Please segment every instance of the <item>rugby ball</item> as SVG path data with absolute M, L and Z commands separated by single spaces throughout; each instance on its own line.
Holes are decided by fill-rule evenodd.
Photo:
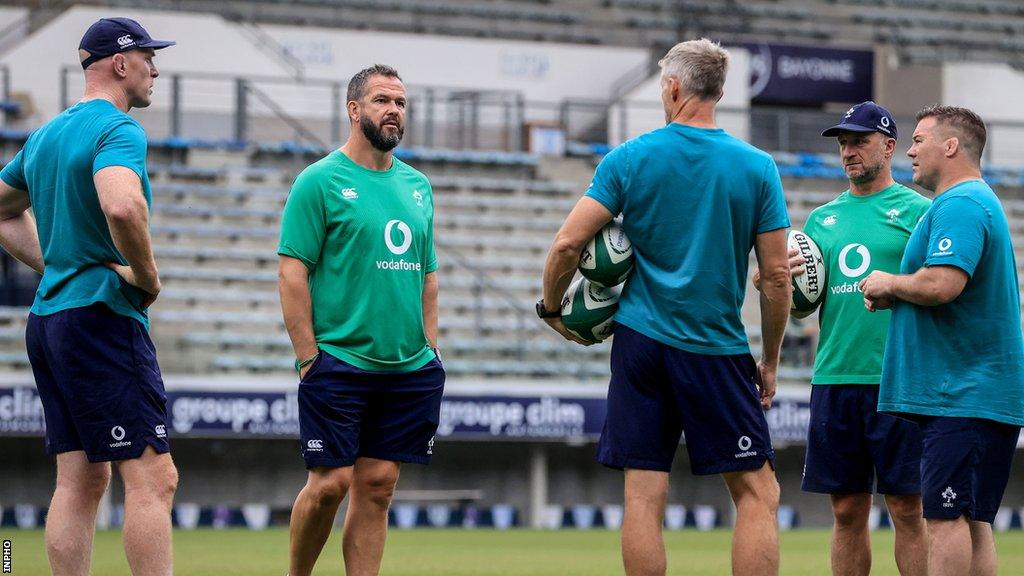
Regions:
M 603 286 L 614 286 L 624 282 L 632 270 L 634 263 L 633 249 L 630 241 L 624 233 L 620 222 L 612 221 L 602 228 L 596 236 L 589 241 L 581 254 L 578 268 L 583 276 L 593 282 Z
M 617 311 L 621 288 L 617 286 L 613 287 L 604 287 L 585 278 L 580 278 L 571 284 L 563 298 L 561 309 L 561 318 L 566 328 L 581 339 L 591 342 L 601 342 L 611 335 L 614 315 Z
M 820 303 L 826 286 L 826 272 L 821 250 L 811 238 L 801 231 L 793 229 L 788 232 L 788 249 L 796 249 L 804 260 L 805 273 L 792 278 L 793 291 L 792 306 L 792 312 L 801 315 L 807 315 L 814 311 Z

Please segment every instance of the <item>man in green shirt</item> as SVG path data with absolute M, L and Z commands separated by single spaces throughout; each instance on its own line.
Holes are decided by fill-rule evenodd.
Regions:
M 804 491 L 830 494 L 835 520 L 832 544 L 833 575 L 868 575 L 871 563 L 868 519 L 874 492 L 883 493 L 896 534 L 896 562 L 903 576 L 927 573 L 927 547 L 920 491 L 921 438 L 915 424 L 877 411 L 883 357 L 890 313 L 868 313 L 857 283 L 874 270 L 897 272 L 910 234 L 931 204 L 925 197 L 893 181 L 890 164 L 896 147 L 897 127 L 888 110 L 872 102 L 863 102 L 847 111 L 838 125 L 823 131 L 823 136 L 837 138 L 842 162 L 849 181 L 849 189 L 810 214 L 803 231 L 819 245 L 829 276 L 819 315 L 821 331 L 812 380 L 811 415 L 803 483 Z
M 436 353 L 437 317 L 437 261 L 433 245 L 433 208 L 431 187 L 425 176 L 391 155 L 403 135 L 407 100 L 403 83 L 394 68 L 377 64 L 354 75 L 348 86 L 347 108 L 352 128 L 346 144 L 304 170 L 296 179 L 283 213 L 280 240 L 280 292 L 285 323 L 295 351 L 299 383 L 300 436 L 309 479 L 294 503 L 291 520 L 290 576 L 309 576 L 331 530 L 338 507 L 347 494 L 351 495 L 344 525 L 343 552 L 347 574 L 378 574 L 387 529 L 387 513 L 402 462 L 428 463 L 438 422 L 445 372 Z

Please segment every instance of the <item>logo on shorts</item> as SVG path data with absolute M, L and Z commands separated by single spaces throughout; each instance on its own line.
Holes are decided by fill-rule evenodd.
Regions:
M 942 492 L 941 497 L 947 501 L 941 505 L 946 508 L 953 508 L 954 504 L 951 502 L 957 498 L 957 494 L 953 490 L 951 486 L 947 486 L 947 488 Z
M 155 427 L 154 429 L 157 437 L 162 438 L 166 437 L 166 430 L 165 425 L 161 424 L 156 426 Z
M 737 445 L 740 450 L 740 452 L 734 455 L 735 459 L 744 458 L 757 455 L 757 451 L 749 449 L 752 447 L 752 441 L 750 437 L 744 435 L 739 438 Z
M 307 440 L 307 451 L 318 452 L 323 452 L 323 441 L 318 439 Z
M 120 448 L 132 445 L 131 441 L 124 441 L 126 434 L 125 429 L 118 424 L 111 429 L 111 435 L 115 442 L 108 445 L 112 448 Z
M 432 436 L 428 443 L 427 448 L 427 455 L 432 455 L 432 450 L 434 443 L 434 437 Z

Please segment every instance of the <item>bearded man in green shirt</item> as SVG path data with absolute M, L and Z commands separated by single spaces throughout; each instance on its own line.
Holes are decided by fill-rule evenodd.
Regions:
M 897 126 L 888 110 L 869 101 L 850 108 L 838 125 L 823 131 L 823 136 L 837 138 L 850 189 L 810 214 L 803 230 L 820 246 L 829 276 L 819 316 L 821 332 L 812 381 L 811 417 L 803 483 L 804 491 L 830 494 L 835 518 L 832 548 L 833 574 L 868 575 L 871 561 L 868 521 L 873 490 L 884 495 L 896 536 L 896 562 L 902 576 L 927 574 L 927 545 L 920 490 L 921 437 L 916 424 L 877 411 L 882 362 L 890 314 L 866 312 L 858 282 L 875 270 L 898 272 L 909 236 L 930 205 L 929 199 L 894 181 L 890 170 L 897 139 Z
M 891 162 L 896 148 L 897 127 L 889 111 L 871 101 L 849 108 L 838 124 L 822 132 L 823 137 L 836 137 L 850 188 L 809 215 L 803 231 L 819 245 L 829 275 L 819 314 L 821 330 L 812 380 L 811 413 L 802 490 L 830 494 L 834 518 L 831 561 L 833 575 L 865 576 L 870 573 L 871 555 L 868 521 L 874 492 L 883 493 L 896 536 L 896 562 L 902 576 L 923 575 L 927 573 L 927 544 L 920 489 L 921 438 L 916 424 L 877 411 L 880 379 L 890 312 L 871 314 L 865 310 L 858 282 L 876 270 L 897 272 L 910 234 L 930 205 L 930 200 L 893 180 Z M 802 273 L 802 265 L 794 265 L 794 274 Z
M 445 373 L 436 352 L 437 320 L 437 260 L 433 245 L 433 207 L 431 186 L 424 175 L 392 156 L 403 134 L 407 101 L 403 83 L 395 69 L 377 64 L 354 75 L 348 87 L 347 109 L 352 127 L 347 143 L 303 171 L 296 179 L 284 209 L 279 246 L 281 299 L 285 323 L 298 360 L 300 439 L 309 479 L 295 501 L 291 519 L 290 576 L 309 576 L 330 533 L 339 505 L 346 495 L 350 497 L 344 525 L 343 552 L 347 575 L 378 574 L 387 530 L 387 513 L 402 462 L 428 464 L 438 423 Z

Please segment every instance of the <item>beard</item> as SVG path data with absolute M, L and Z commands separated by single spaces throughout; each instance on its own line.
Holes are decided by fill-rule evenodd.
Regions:
M 365 116 L 360 119 L 360 127 L 364 135 L 375 149 L 384 152 L 392 151 L 400 142 L 404 134 L 404 127 L 399 124 L 397 130 L 390 135 L 384 134 L 383 124 L 383 120 L 381 125 L 374 124 L 370 118 Z
M 883 167 L 883 163 L 879 163 L 869 166 L 862 164 L 863 167 L 861 173 L 856 176 L 850 176 L 849 179 L 853 184 L 866 184 L 872 182 L 878 175 L 881 171 Z

